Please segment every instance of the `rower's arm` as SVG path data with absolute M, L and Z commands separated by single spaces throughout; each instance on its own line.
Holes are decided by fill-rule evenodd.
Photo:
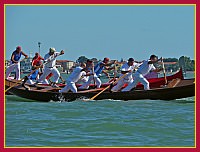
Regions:
M 61 50 L 61 52 L 56 52 L 55 58 L 56 57 L 64 54 L 64 50 Z
M 105 67 L 106 70 L 112 70 L 116 67 Z
M 157 69 L 151 71 L 155 72 L 159 72 L 163 70 L 163 68 L 155 68 Z
M 44 58 L 40 56 L 38 57 L 42 60 L 44 60 Z
M 103 70 L 102 72 L 107 76 L 109 76 L 109 74 L 105 71 Z
M 26 56 L 24 57 L 27 58 L 28 58 L 28 54 L 27 56 L 22 50 L 22 55 Z

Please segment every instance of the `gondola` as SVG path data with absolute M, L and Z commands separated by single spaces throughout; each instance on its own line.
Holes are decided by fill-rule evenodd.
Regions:
M 101 94 L 94 99 L 97 100 L 109 99 L 120 100 L 142 100 L 146 99 L 155 100 L 170 100 L 182 98 L 191 97 L 195 95 L 195 80 L 194 78 L 192 79 L 177 79 L 179 80 L 176 86 L 162 86 L 162 85 L 157 88 L 153 88 L 149 90 L 144 90 L 140 88 L 127 92 L 112 92 L 106 91 Z M 49 86 L 35 86 L 37 87 L 27 86 L 31 88 L 30 89 L 24 88 L 20 83 L 17 86 L 10 89 L 10 92 L 15 95 L 24 98 L 42 102 L 57 101 L 73 101 L 77 99 L 88 99 L 92 97 L 98 93 L 102 88 L 83 91 L 79 91 L 78 93 L 71 93 L 73 92 L 65 93 L 59 93 L 58 90 Z M 7 88 L 17 82 L 10 80 L 5 80 L 5 87 Z

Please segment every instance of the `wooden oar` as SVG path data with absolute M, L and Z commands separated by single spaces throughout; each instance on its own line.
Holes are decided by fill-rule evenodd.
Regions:
M 89 99 L 92 100 L 93 100 L 98 96 L 105 91 L 110 88 L 110 85 L 108 86 L 101 91 L 97 94 L 91 98 Z M 118 80 L 114 82 L 113 85 L 114 85 L 120 80 L 122 79 L 127 75 L 125 74 L 122 76 L 118 79 L 116 79 Z
M 60 78 L 63 84 L 65 84 L 66 81 L 64 80 L 62 76 L 58 77 Z
M 19 80 L 12 85 L 7 89 L 4 91 L 6 92 L 11 89 L 11 88 L 16 86 L 17 84 L 21 82 L 27 77 L 34 73 L 35 71 L 41 67 L 40 65 L 39 67 L 38 67 L 34 70 L 30 72 L 27 76 L 24 77 L 20 80 Z
M 94 75 L 95 74 L 94 70 L 94 66 L 93 64 L 92 70 L 93 76 L 94 86 L 96 86 L 96 83 Z
M 23 58 L 22 60 L 17 63 L 14 63 L 8 66 L 9 67 L 13 65 L 18 64 L 18 63 L 23 61 L 28 58 Z
M 114 64 L 114 80 L 115 80 L 117 73 L 116 68 L 116 64 Z
M 164 63 L 162 58 L 162 64 L 164 77 L 165 81 L 165 85 L 168 83 L 167 80 L 165 68 Z

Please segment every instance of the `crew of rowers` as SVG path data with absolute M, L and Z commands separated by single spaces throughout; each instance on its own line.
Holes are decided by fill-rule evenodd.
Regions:
M 102 83 L 99 77 L 102 73 L 108 76 L 110 75 L 105 71 L 116 70 L 115 66 L 111 66 L 117 62 L 115 61 L 110 62 L 109 58 L 105 57 L 101 62 L 94 66 L 93 61 L 88 59 L 86 63 L 80 63 L 80 65 L 74 69 L 72 73 L 68 77 L 66 80 L 67 85 L 58 92 L 65 93 L 71 90 L 73 93 L 77 93 L 78 89 L 84 89 L 88 89 L 92 81 L 93 81 L 97 88 L 100 88 Z M 154 64 L 163 59 L 162 58 L 158 59 L 157 55 L 151 55 L 149 59 L 145 61 L 141 62 L 136 62 L 133 58 L 129 58 L 127 62 L 123 64 L 121 68 L 121 72 L 119 80 L 116 85 L 114 85 L 110 91 L 114 92 L 121 91 L 123 92 L 133 90 L 139 82 L 143 84 L 146 91 L 150 89 L 148 80 L 144 77 L 151 71 L 158 72 L 162 70 L 162 68 L 154 68 Z M 56 48 L 50 48 L 48 53 L 43 58 L 36 52 L 35 56 L 32 61 L 32 69 L 31 73 L 26 77 L 26 81 L 30 84 L 36 85 L 36 84 L 40 83 L 44 84 L 48 84 L 47 79 L 53 75 L 53 80 L 51 84 L 52 87 L 59 87 L 55 84 L 57 84 L 60 77 L 60 74 L 56 67 L 56 58 L 59 56 L 64 54 L 64 49 L 60 52 L 56 52 Z M 20 59 L 23 54 L 27 58 L 29 57 L 23 52 L 21 47 L 18 46 L 11 56 L 11 61 L 9 66 L 6 71 L 6 79 L 8 79 L 11 72 L 16 68 L 16 79 L 20 81 Z M 78 88 L 76 84 L 78 82 L 83 82 L 83 84 Z M 39 68 L 43 68 L 42 75 L 39 71 Z M 127 87 L 123 88 L 126 83 Z M 136 71 L 133 75 L 133 73 L 136 69 Z M 43 64 L 41 63 L 43 59 Z

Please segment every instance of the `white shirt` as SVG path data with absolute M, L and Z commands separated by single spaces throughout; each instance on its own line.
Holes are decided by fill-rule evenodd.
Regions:
M 48 52 L 44 57 L 44 61 L 45 61 L 49 63 L 45 64 L 45 67 L 50 68 L 54 67 L 56 64 L 56 57 L 60 55 L 60 52 L 56 52 L 52 55 L 51 56 Z M 48 59 L 50 59 L 50 62 L 48 62 Z
M 128 65 L 128 62 L 126 62 L 126 63 L 122 65 L 121 70 L 122 71 L 129 71 L 129 70 L 133 71 L 135 68 L 140 66 L 140 64 L 133 62 L 135 63 L 131 66 Z M 129 81 L 132 79 L 132 72 L 127 73 L 127 76 L 123 78 L 126 80 Z M 119 75 L 121 76 L 124 74 Z
M 78 68 L 77 66 L 67 79 L 67 81 L 77 83 L 75 82 L 79 82 L 78 81 L 81 77 L 82 76 L 86 74 L 85 71 L 81 71 L 83 68 L 79 66 Z
M 151 70 L 155 70 L 156 69 L 153 64 L 149 64 L 147 63 L 151 60 L 146 60 L 148 61 L 144 61 L 143 63 L 137 71 L 139 73 L 143 75 L 144 76 L 148 74 Z

